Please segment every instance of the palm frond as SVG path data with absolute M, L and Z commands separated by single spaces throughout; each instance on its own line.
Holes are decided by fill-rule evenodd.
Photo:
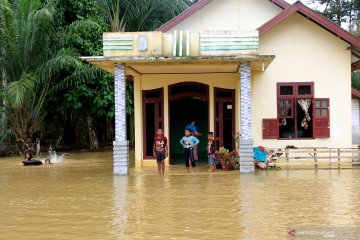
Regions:
M 21 76 L 21 78 L 17 81 L 13 81 L 8 84 L 7 89 L 5 89 L 5 94 L 8 102 L 15 108 L 17 108 L 21 106 L 25 101 L 27 97 L 35 91 L 36 79 L 34 75 L 29 73 L 24 72 Z

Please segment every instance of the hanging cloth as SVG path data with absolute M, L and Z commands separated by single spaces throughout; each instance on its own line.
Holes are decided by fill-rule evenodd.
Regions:
M 309 111 L 311 104 L 312 100 L 310 99 L 301 99 L 297 101 L 299 102 L 298 103 L 301 107 L 305 114 L 304 118 L 301 124 L 301 125 L 304 129 L 308 129 L 309 125 L 308 123 L 311 121 L 311 117 L 310 116 Z

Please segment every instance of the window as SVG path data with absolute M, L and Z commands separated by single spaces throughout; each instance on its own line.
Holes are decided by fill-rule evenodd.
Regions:
M 278 131 L 279 135 L 278 138 L 283 139 L 313 138 L 313 128 L 311 118 L 313 110 L 311 106 L 313 102 L 313 83 L 278 83 L 278 124 L 279 128 Z
M 325 138 L 330 138 L 330 102 L 328 98 L 318 99 L 320 98 L 314 98 L 314 83 L 310 82 L 306 82 L 302 83 L 277 83 L 277 118 L 273 119 L 263 119 L 263 139 L 302 139 Z
M 329 138 L 330 136 L 330 117 L 329 119 L 330 111 L 330 100 L 328 99 L 316 99 L 314 100 L 315 104 L 314 125 L 314 136 L 317 138 Z

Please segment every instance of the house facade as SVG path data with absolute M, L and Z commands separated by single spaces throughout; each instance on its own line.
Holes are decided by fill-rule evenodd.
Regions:
M 104 57 L 84 57 L 83 59 L 115 74 L 116 114 L 116 139 L 114 143 L 114 170 L 117 175 L 127 173 L 128 159 L 128 148 L 126 140 L 125 93 L 126 76 L 133 76 L 135 96 L 135 165 L 139 167 L 156 165 L 156 161 L 152 155 L 152 142 L 156 128 L 163 128 L 169 140 L 169 157 L 166 164 L 183 164 L 182 150 L 179 142 L 185 127 L 190 121 L 195 120 L 199 131 L 204 134 L 200 139 L 199 154 L 200 160 L 206 161 L 206 132 L 214 131 L 217 147 L 223 146 L 229 149 L 235 149 L 232 133 L 240 131 L 240 172 L 253 172 L 252 147 L 259 145 L 276 148 L 282 148 L 288 145 L 299 147 L 327 147 L 348 148 L 352 147 L 352 119 L 351 72 L 360 68 L 360 40 L 299 2 L 291 5 L 282 0 L 202 0 L 154 32 L 138 33 L 104 33 Z

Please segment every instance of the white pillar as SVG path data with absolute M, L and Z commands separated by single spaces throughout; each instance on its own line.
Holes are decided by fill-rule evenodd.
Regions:
M 251 98 L 251 67 L 250 62 L 241 62 L 240 67 L 240 92 L 241 96 L 240 97 L 241 101 L 240 105 L 241 105 L 241 130 L 240 153 L 240 172 L 245 173 L 249 173 L 254 172 L 253 153 L 252 123 Z
M 128 174 L 129 158 L 129 145 L 127 139 L 126 106 L 126 79 L 125 68 L 124 64 L 115 64 L 114 74 L 115 76 L 115 88 L 114 86 L 115 94 L 115 140 L 113 144 L 114 172 L 115 175 L 124 175 Z

